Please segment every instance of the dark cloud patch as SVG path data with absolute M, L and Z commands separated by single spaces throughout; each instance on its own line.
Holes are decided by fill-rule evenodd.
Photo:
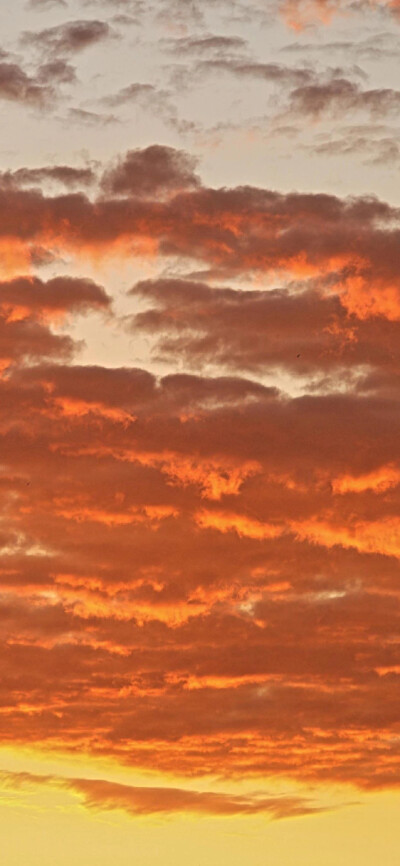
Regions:
M 128 195 L 151 198 L 175 194 L 180 191 L 194 189 L 200 185 L 200 181 L 194 170 L 196 165 L 196 160 L 185 152 L 169 147 L 158 145 L 153 145 L 147 148 L 129 151 L 114 167 L 105 172 L 101 181 L 102 188 L 110 195 Z
M 132 330 L 142 329 L 156 337 L 156 351 L 159 356 L 172 362 L 181 357 L 194 369 L 203 364 L 218 364 L 228 369 L 264 372 L 275 368 L 286 368 L 293 375 L 319 374 L 326 375 L 328 371 L 374 367 L 395 371 L 399 365 L 400 325 L 398 321 L 389 321 L 380 317 L 361 320 L 349 313 L 337 294 L 314 289 L 283 289 L 250 291 L 215 288 L 191 281 L 167 279 L 141 282 L 130 292 L 147 300 L 151 308 L 133 317 Z
M 23 44 L 30 45 L 55 57 L 77 53 L 112 37 L 112 30 L 106 22 L 95 20 L 77 20 L 42 30 L 38 32 L 25 32 L 22 37 Z
M 315 81 L 315 73 L 312 69 L 305 67 L 292 68 L 283 64 L 275 63 L 265 63 L 246 60 L 222 59 L 210 59 L 197 66 L 199 71 L 208 72 L 213 71 L 222 71 L 230 73 L 240 78 L 248 78 L 285 85 L 300 85 L 305 86 L 310 82 Z
M 108 310 L 110 306 L 110 299 L 102 287 L 88 279 L 65 276 L 59 276 L 44 282 L 36 277 L 18 277 L 10 281 L 0 283 L 0 309 L 8 313 L 21 310 L 23 315 L 44 317 L 69 312 L 84 312 L 93 309 Z
M 54 335 L 49 327 L 36 321 L 34 317 L 24 317 L 20 320 L 9 320 L 7 315 L 1 315 L 0 320 L 0 362 L 3 367 L 15 362 L 27 361 L 31 362 L 43 358 L 58 357 L 65 360 L 72 357 L 76 346 L 73 340 L 67 336 Z
M 89 280 L 69 277 L 57 277 L 45 282 L 36 277 L 19 277 L 12 280 L 0 282 L 0 361 L 3 367 L 16 362 L 37 361 L 41 358 L 58 357 L 62 359 L 70 358 L 78 347 L 70 337 L 53 333 L 49 326 L 51 320 L 57 320 L 68 315 L 98 310 L 106 312 L 110 309 L 110 300 L 102 287 Z
M 6 186 L 10 185 L 21 186 L 39 186 L 48 182 L 60 184 L 68 188 L 83 187 L 91 185 L 94 183 L 96 176 L 93 170 L 89 167 L 83 168 L 77 168 L 65 165 L 56 165 L 37 168 L 21 168 L 14 171 L 8 171 L 0 175 L 0 183 Z
M 371 89 L 364 90 L 357 84 L 345 78 L 336 78 L 325 84 L 314 83 L 298 87 L 291 92 L 289 107 L 290 111 L 299 114 L 311 116 L 317 118 L 327 112 L 338 114 L 345 112 L 364 111 L 375 117 L 383 117 L 392 113 L 398 113 L 400 109 L 400 92 L 391 88 Z
M 17 63 L 0 62 L 0 99 L 24 104 L 31 107 L 40 108 L 49 107 L 52 103 L 55 97 L 55 93 L 53 87 L 49 84 L 45 84 L 38 78 L 29 76 Z
M 71 84 L 77 81 L 76 71 L 74 66 L 61 59 L 56 59 L 40 65 L 37 71 L 36 76 L 38 81 L 44 84 L 48 84 L 50 82 L 62 84 Z
M 370 196 L 344 200 L 331 195 L 283 194 L 251 187 L 215 189 L 196 186 L 192 167 L 180 153 L 165 151 L 144 151 L 114 167 L 117 173 L 109 181 L 127 192 L 133 176 L 138 178 L 138 164 L 143 169 L 156 154 L 161 155 L 157 186 L 168 190 L 179 184 L 178 191 L 164 199 L 154 192 L 153 197 L 107 194 L 92 202 L 83 191 L 50 197 L 35 189 L 0 188 L 0 236 L 23 246 L 26 254 L 32 246 L 78 254 L 93 252 L 107 254 L 117 247 L 129 256 L 137 249 L 165 257 L 177 257 L 203 263 L 220 276 L 256 272 L 268 275 L 279 272 L 286 274 L 285 279 L 311 277 L 320 280 L 325 289 L 338 292 L 347 310 L 364 319 L 373 314 L 396 320 L 399 315 L 398 236 L 399 211 Z M 182 183 L 193 183 L 194 187 L 180 191 Z M 171 181 L 166 181 L 166 165 L 171 169 Z M 146 176 L 145 187 L 149 190 L 149 181 Z

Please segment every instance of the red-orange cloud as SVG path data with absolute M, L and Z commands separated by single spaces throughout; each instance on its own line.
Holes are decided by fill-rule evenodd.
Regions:
M 118 321 L 104 288 L 84 278 L 59 277 L 46 282 L 26 275 L 0 283 L 0 545 L 0 605 L 3 665 L 0 692 L 0 740 L 109 755 L 127 764 L 180 774 L 287 775 L 309 782 L 346 781 L 367 788 L 399 784 L 398 670 L 400 461 L 398 367 L 398 213 L 375 199 L 344 201 L 328 196 L 283 195 L 255 189 L 205 190 L 198 185 L 176 196 L 169 186 L 162 201 L 133 195 L 129 182 L 115 199 L 105 194 L 93 201 L 82 193 L 53 197 L 13 186 L 1 189 L 0 233 L 27 247 L 51 241 L 63 249 L 109 251 L 149 242 L 161 257 L 179 254 L 181 264 L 194 259 L 209 268 L 209 282 L 172 278 L 141 282 L 128 297 L 134 317 Z M 76 315 L 105 311 L 109 327 L 146 330 L 174 370 L 178 351 L 186 372 L 157 376 L 142 368 L 78 364 L 65 328 Z M 275 804 L 253 798 L 212 800 L 206 795 L 147 792 L 75 779 L 75 790 L 98 808 L 116 804 L 130 812 L 195 810 L 221 814 L 277 813 Z M 264 375 L 282 368 L 303 385 L 295 397 L 262 383 Z M 256 272 L 265 282 L 280 270 L 280 288 L 241 289 L 234 278 Z M 233 286 L 221 288 L 219 277 L 229 272 Z M 177 175 L 191 165 L 176 158 Z M 66 315 L 62 336 L 53 322 Z M 203 375 L 187 372 L 202 363 Z

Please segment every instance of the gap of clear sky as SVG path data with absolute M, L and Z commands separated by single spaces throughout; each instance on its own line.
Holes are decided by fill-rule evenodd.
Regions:
M 18 0 L 0 6 L 0 605 L 1 639 L 0 712 L 0 832 L 3 866 L 129 866 L 207 866 L 397 866 L 400 854 L 399 808 L 400 312 L 400 73 L 400 4 L 332 0 Z

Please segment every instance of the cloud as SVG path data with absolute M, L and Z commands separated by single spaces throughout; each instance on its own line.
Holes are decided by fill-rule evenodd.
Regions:
M 102 188 L 110 195 L 125 195 L 142 196 L 152 198 L 165 195 L 171 195 L 184 190 L 197 188 L 200 182 L 198 177 L 194 172 L 196 161 L 186 153 L 173 148 L 157 145 L 153 145 L 147 148 L 129 151 L 113 168 L 107 170 L 101 181 Z
M 293 796 L 265 796 L 257 794 L 251 796 L 220 793 L 168 787 L 142 787 L 126 785 L 99 779 L 68 778 L 21 773 L 3 773 L 0 778 L 6 787 L 18 788 L 27 786 L 31 787 L 44 785 L 65 788 L 82 797 L 85 806 L 90 809 L 99 810 L 122 810 L 133 816 L 184 813 L 222 817 L 244 815 L 269 814 L 273 820 L 317 813 L 322 811 L 305 798 Z
M 59 59 L 51 60 L 39 66 L 36 76 L 38 81 L 43 84 L 47 84 L 48 80 L 60 84 L 68 84 L 75 83 L 77 79 L 76 74 L 75 67 L 69 63 L 62 59 L 58 58 Z
M 46 107 L 51 104 L 54 98 L 54 91 L 51 85 L 43 84 L 39 79 L 29 76 L 17 63 L 4 62 L 0 62 L 0 99 L 22 103 L 32 107 L 41 108 Z
M 39 318 L 48 316 L 57 315 L 70 311 L 83 312 L 93 309 L 107 310 L 110 306 L 110 300 L 103 288 L 88 279 L 59 276 L 51 279 L 46 283 L 35 277 L 22 277 L 6 282 L 0 283 L 0 311 L 11 320 L 23 319 L 32 315 Z
M 180 55 L 183 53 L 194 54 L 210 54 L 212 55 L 216 53 L 220 56 L 222 52 L 228 52 L 245 49 L 247 45 L 246 41 L 243 37 L 210 34 L 196 38 L 192 36 L 172 38 L 165 38 L 160 41 L 161 46 L 167 50 Z
M 0 182 L 5 185 L 26 186 L 31 186 L 45 184 L 48 182 L 55 182 L 64 186 L 73 188 L 82 186 L 85 187 L 94 183 L 95 177 L 94 171 L 90 167 L 78 168 L 66 165 L 55 165 L 53 166 L 45 166 L 38 168 L 20 168 L 13 171 L 4 172 L 0 177 Z
M 17 275 L 0 281 L 0 545 L 0 615 L 3 652 L 0 741 L 68 750 L 77 748 L 137 767 L 190 776 L 290 776 L 305 783 L 340 782 L 368 788 L 398 785 L 398 680 L 400 663 L 397 649 L 400 475 L 398 360 L 399 298 L 398 209 L 372 197 L 346 199 L 322 194 L 282 194 L 258 187 L 204 188 L 197 179 L 194 161 L 184 152 L 160 145 L 129 152 L 107 166 L 87 195 L 88 176 L 66 165 L 7 172 L 0 187 L 0 250 L 5 269 Z M 207 814 L 302 814 L 315 805 L 266 795 L 239 797 L 221 794 L 116 786 L 103 780 L 68 781 L 91 808 L 123 808 L 134 815 L 190 811 Z M 76 260 L 115 253 L 118 262 L 137 253 L 156 276 L 137 283 L 124 301 L 124 317 L 118 320 L 104 287 L 83 277 L 61 276 L 44 281 L 32 275 L 32 258 L 47 251 Z M 127 327 L 142 340 L 144 334 L 168 360 L 170 373 L 158 376 L 140 367 L 79 363 L 78 346 L 72 339 L 79 316 L 103 312 L 115 338 Z M 293 395 L 264 384 L 276 368 L 285 370 Z M 46 191 L 51 178 L 73 187 L 59 196 Z M 182 276 L 189 268 L 208 270 L 208 279 Z
M 123 88 L 117 93 L 103 99 L 104 103 L 112 107 L 118 107 L 122 105 L 144 100 L 146 105 L 147 101 L 150 105 L 153 100 L 159 102 L 165 94 L 165 92 L 159 92 L 153 85 L 146 83 L 135 82 Z
M 197 70 L 206 73 L 211 71 L 216 72 L 224 71 L 234 75 L 239 78 L 246 78 L 268 82 L 283 85 L 291 85 L 306 86 L 308 82 L 313 82 L 316 76 L 314 71 L 306 66 L 297 67 L 290 67 L 284 64 L 276 63 L 265 63 L 253 61 L 247 59 L 217 58 L 215 59 L 208 59 L 197 64 Z
M 117 117 L 115 115 L 90 111 L 78 108 L 71 108 L 68 113 L 68 118 L 72 121 L 91 126 L 98 126 L 96 125 L 106 126 L 110 124 L 114 124 L 119 122 Z
M 395 56 L 396 52 L 397 38 L 395 32 L 376 32 L 372 35 L 358 41 L 352 40 L 334 40 L 314 43 L 297 40 L 284 46 L 280 51 L 292 54 L 303 54 L 308 57 L 312 54 L 321 54 L 329 52 L 338 52 L 368 60 L 375 60 L 383 58 Z
M 27 318 L 11 321 L 7 317 L 0 317 L 0 364 L 3 369 L 16 360 L 20 361 L 24 359 L 32 361 L 39 358 L 57 356 L 64 358 L 72 356 L 74 344 L 72 340 L 67 336 L 54 335 L 48 327 L 34 320 Z
M 106 106 L 113 108 L 127 107 L 137 105 L 141 109 L 154 115 L 157 119 L 161 119 L 164 123 L 180 133 L 194 132 L 196 128 L 195 124 L 180 118 L 176 107 L 171 100 L 171 90 L 161 89 L 149 83 L 134 82 L 119 90 L 118 92 L 102 98 L 101 103 Z
M 398 210 L 369 196 L 343 200 L 327 194 L 281 193 L 253 187 L 214 189 L 201 187 L 193 170 L 194 162 L 182 152 L 159 146 L 131 152 L 106 170 L 102 180 L 107 189 L 94 201 L 82 191 L 52 197 L 37 189 L 24 190 L 11 186 L 0 188 L 0 240 L 10 261 L 10 251 L 15 247 L 14 261 L 29 261 L 33 251 L 39 247 L 57 255 L 68 253 L 81 257 L 116 254 L 126 256 L 138 255 L 173 260 L 179 257 L 183 262 L 206 266 L 214 277 L 233 277 L 250 273 L 262 275 L 270 281 L 279 273 L 284 281 L 304 283 L 304 279 L 313 279 L 315 287 L 325 294 L 336 293 L 346 311 L 360 319 L 380 316 L 396 322 L 400 314 L 398 263 Z M 152 198 L 150 189 L 149 166 L 157 164 L 157 174 Z M 126 192 L 123 197 L 107 190 L 109 188 Z M 160 191 L 168 192 L 166 198 L 160 198 Z
M 25 32 L 22 37 L 22 42 L 26 45 L 31 45 L 55 57 L 77 53 L 108 38 L 112 35 L 112 30 L 106 22 L 95 20 L 79 20 L 69 22 L 36 32 Z
M 280 6 L 281 13 L 288 26 L 294 30 L 300 32 L 311 25 L 329 25 L 336 15 L 362 13 L 366 10 L 384 13 L 388 16 L 398 17 L 398 3 L 394 0 L 386 0 L 382 3 L 378 2 L 368 3 L 364 0 L 356 6 L 345 0 L 310 0 L 285 0 Z
M 366 111 L 372 116 L 383 117 L 391 113 L 397 113 L 400 108 L 400 92 L 391 88 L 369 89 L 364 90 L 357 84 L 345 78 L 335 78 L 328 83 L 319 84 L 315 83 L 298 87 L 292 91 L 290 98 L 290 111 L 296 113 L 319 117 L 322 113 L 331 111 L 337 114 L 345 112 Z
M 72 313 L 86 313 L 91 310 L 109 310 L 110 300 L 102 288 L 89 280 L 67 277 L 56 277 L 45 283 L 38 278 L 20 277 L 10 281 L 0 282 L 0 364 L 3 372 L 11 363 L 50 357 L 70 358 L 77 346 L 69 336 L 52 333 L 48 322 L 59 320 Z
M 179 356 L 191 367 L 198 369 L 201 364 L 216 364 L 235 371 L 264 371 L 268 369 L 287 368 L 292 375 L 316 373 L 323 375 L 330 371 L 365 367 L 396 370 L 400 360 L 396 348 L 400 338 L 399 323 L 379 316 L 360 318 L 346 308 L 334 286 L 314 287 L 300 289 L 294 285 L 291 289 L 249 290 L 211 287 L 203 283 L 186 280 L 161 279 L 141 282 L 131 290 L 131 295 L 145 299 L 147 309 L 132 317 L 131 330 L 141 329 L 157 338 L 156 351 L 159 356 L 170 361 Z
M 364 164 L 374 166 L 384 165 L 391 166 L 399 160 L 400 152 L 395 129 L 383 124 L 369 123 L 347 126 L 338 130 L 336 134 L 327 136 L 321 135 L 318 141 L 310 145 L 304 145 L 303 150 L 324 157 L 342 158 L 352 154 L 362 156 Z

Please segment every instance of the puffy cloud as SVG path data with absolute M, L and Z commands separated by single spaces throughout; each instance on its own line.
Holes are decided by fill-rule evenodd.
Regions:
M 110 304 L 110 300 L 103 288 L 88 279 L 59 276 L 49 280 L 45 283 L 37 277 L 20 277 L 7 282 L 0 283 L 0 309 L 10 322 L 31 317 L 44 318 L 55 316 L 71 311 L 83 312 L 92 309 L 108 310 Z
M 249 187 L 230 189 L 208 189 L 198 186 L 191 161 L 183 154 L 165 149 L 130 152 L 127 158 L 107 173 L 104 181 L 126 193 L 123 197 L 107 194 L 92 202 L 83 192 L 52 197 L 37 190 L 0 189 L 0 247 L 3 243 L 9 257 L 12 243 L 24 262 L 28 260 L 32 250 L 39 246 L 59 253 L 72 252 L 79 256 L 106 254 L 178 257 L 188 262 L 205 264 L 216 274 L 238 275 L 253 272 L 271 277 L 280 272 L 293 278 L 313 277 L 332 289 L 336 288 L 346 309 L 360 318 L 379 315 L 395 321 L 399 316 L 398 255 L 398 210 L 371 197 L 343 200 L 330 195 L 285 194 Z M 143 198 L 144 192 L 151 192 L 150 165 L 156 163 L 153 198 Z M 158 191 L 172 192 L 165 200 L 159 198 Z M 188 184 L 195 188 L 172 194 Z
M 0 365 L 2 369 L 17 360 L 28 359 L 36 359 L 44 357 L 58 356 L 63 357 L 72 355 L 74 343 L 68 336 L 54 335 L 48 327 L 24 316 L 21 320 L 11 320 L 7 315 L 4 317 L 0 316 Z
M 107 193 L 112 195 L 141 196 L 152 198 L 167 194 L 171 195 L 186 189 L 196 188 L 199 184 L 199 179 L 194 172 L 196 161 L 189 155 L 173 148 L 159 145 L 153 145 L 143 149 L 130 150 L 113 168 L 107 170 L 102 179 L 102 186 Z
M 67 313 L 86 313 L 92 310 L 109 311 L 111 301 L 103 289 L 90 280 L 68 277 L 56 277 L 46 283 L 38 278 L 28 277 L 20 277 L 13 280 L 0 282 L 0 362 L 3 370 L 11 363 L 25 359 L 37 359 L 54 356 L 67 357 L 72 355 L 74 348 L 74 342 L 70 337 L 53 333 L 48 326 L 49 321 L 63 319 Z

